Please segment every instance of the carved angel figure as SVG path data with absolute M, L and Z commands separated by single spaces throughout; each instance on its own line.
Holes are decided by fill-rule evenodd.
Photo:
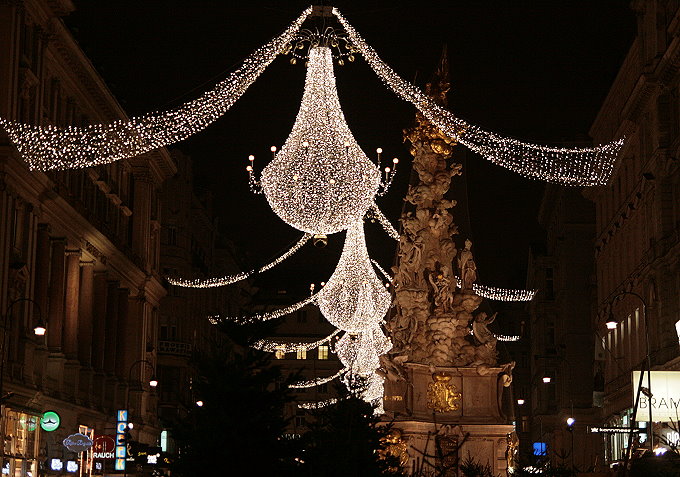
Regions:
M 489 343 L 494 343 L 496 339 L 493 334 L 488 328 L 488 325 L 494 321 L 498 313 L 494 313 L 490 318 L 484 311 L 474 317 L 472 325 L 475 341 L 482 345 Z

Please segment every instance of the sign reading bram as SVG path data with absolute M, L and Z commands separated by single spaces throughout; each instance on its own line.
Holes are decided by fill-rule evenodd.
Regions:
M 680 418 L 680 371 L 651 371 L 651 393 L 647 393 L 645 389 L 640 393 L 640 400 L 638 408 L 638 420 L 648 420 L 649 412 L 650 405 L 652 410 L 652 420 L 656 422 L 677 422 Z M 633 403 L 635 401 L 640 375 L 640 371 L 633 371 L 632 375 L 633 391 Z M 647 372 L 644 372 L 642 387 L 648 388 L 647 376 Z M 647 395 L 651 394 L 651 398 Z
M 69 450 L 73 452 L 80 453 L 84 452 L 90 449 L 93 445 L 93 441 L 87 436 L 83 434 L 77 433 L 69 436 L 65 439 L 63 441 L 64 446 Z

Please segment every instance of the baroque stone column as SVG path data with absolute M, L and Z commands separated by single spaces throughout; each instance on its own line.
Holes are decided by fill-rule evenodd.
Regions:
M 132 245 L 134 253 L 142 260 L 143 267 L 147 272 L 149 269 L 149 251 L 151 226 L 150 222 L 152 201 L 153 181 L 146 165 L 144 166 L 134 166 L 133 171 L 134 202 L 132 205 L 133 209 L 132 222 Z
M 79 395 L 81 400 L 86 403 L 92 402 L 92 390 L 93 370 L 91 365 L 92 357 L 93 334 L 94 278 L 94 261 L 86 261 L 81 263 L 79 310 L 79 316 L 77 333 L 78 355 L 78 359 L 81 365 L 79 377 Z
M 81 251 L 78 249 L 66 251 L 66 290 L 65 305 L 63 350 L 66 357 L 66 362 L 64 366 L 64 380 L 62 389 L 62 393 L 73 400 L 78 395 L 80 366 L 77 360 L 78 350 L 79 302 L 80 302 L 80 263 Z
M 39 224 L 37 232 L 36 250 L 35 291 L 35 300 L 38 304 L 42 313 L 41 317 L 43 321 L 47 321 L 49 284 L 50 276 L 49 272 L 50 266 L 50 249 L 49 224 Z
M 78 340 L 80 285 L 80 264 L 81 250 L 66 250 L 66 258 L 67 264 L 66 269 L 66 287 L 65 310 L 63 348 L 67 359 L 76 359 L 78 351 L 77 338 Z
M 91 350 L 92 356 L 92 367 L 94 372 L 92 388 L 93 399 L 96 404 L 105 408 L 105 375 L 104 371 L 105 347 L 105 330 L 108 302 L 108 292 L 107 273 L 104 271 L 95 271 L 94 275 L 93 296 L 94 294 L 93 315 L 93 324 Z
M 105 407 L 110 408 L 115 408 L 120 405 L 118 386 L 119 381 L 116 376 L 116 365 L 118 330 L 120 291 L 120 282 L 116 281 L 107 281 L 107 294 L 106 313 L 104 327 L 104 333 L 105 337 L 104 346 L 104 370 L 106 374 L 106 379 L 104 399 Z

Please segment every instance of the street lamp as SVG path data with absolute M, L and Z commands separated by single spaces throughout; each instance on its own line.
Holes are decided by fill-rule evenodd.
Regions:
M 551 383 L 551 377 L 546 375 L 542 379 L 543 383 L 547 384 Z
M 6 342 L 7 340 L 8 322 L 13 306 L 21 302 L 30 302 L 36 307 L 38 314 L 38 322 L 34 329 L 35 336 L 44 336 L 46 332 L 46 327 L 42 319 L 42 313 L 39 304 L 34 300 L 27 298 L 19 298 L 10 302 L 3 317 L 3 336 L 0 345 L 0 419 L 2 416 L 2 404 L 6 397 L 3 393 L 5 354 Z
M 642 304 L 642 313 L 645 331 L 646 362 L 647 370 L 647 391 L 649 395 L 648 399 L 649 417 L 647 432 L 650 450 L 653 451 L 654 447 L 653 442 L 653 424 L 651 400 L 651 359 L 648 321 L 646 311 L 647 307 L 646 302 L 642 296 L 632 291 L 622 291 L 613 297 L 610 303 L 610 311 L 607 326 L 611 330 L 609 323 L 615 323 L 614 328 L 618 322 L 613 315 L 613 306 L 623 295 L 630 295 L 639 299 Z M 642 368 L 640 375 L 632 416 L 631 429 L 636 421 L 637 413 L 642 387 L 644 372 Z M 624 466 L 627 466 L 629 455 L 632 450 L 633 432 L 631 431 L 629 435 L 628 450 L 625 455 Z

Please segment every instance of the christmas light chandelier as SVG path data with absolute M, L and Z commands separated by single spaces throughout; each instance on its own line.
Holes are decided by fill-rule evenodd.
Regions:
M 385 315 L 391 303 L 391 295 L 373 269 L 367 250 L 363 227 L 363 221 L 357 221 L 348 228 L 343 250 L 336 268 L 332 275 L 318 295 L 316 302 L 325 318 L 333 325 L 345 331 L 353 333 L 373 328 Z
M 381 183 L 381 173 L 360 148 L 347 125 L 340 105 L 333 73 L 333 58 L 329 46 L 318 46 L 310 49 L 304 93 L 299 111 L 291 132 L 282 148 L 264 169 L 259 182 L 272 209 L 282 220 L 297 229 L 314 234 L 330 234 L 344 230 L 352 223 L 359 221 L 373 202 Z

